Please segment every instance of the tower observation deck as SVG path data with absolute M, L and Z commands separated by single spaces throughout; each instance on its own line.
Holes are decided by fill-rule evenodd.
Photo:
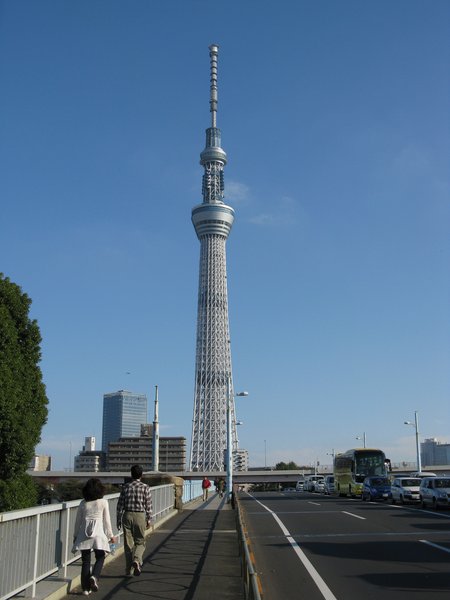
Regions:
M 227 443 L 227 402 L 230 401 L 232 450 L 238 449 L 232 375 L 228 307 L 226 257 L 226 242 L 234 220 L 234 209 L 224 203 L 224 167 L 227 161 L 225 152 L 221 147 L 221 131 L 216 127 L 218 98 L 217 75 L 218 45 L 210 45 L 210 100 L 211 126 L 206 131 L 206 145 L 200 156 L 200 163 L 204 169 L 202 188 L 203 202 L 192 209 L 192 221 L 200 243 L 200 253 L 195 378 L 194 405 L 191 443 L 190 470 L 223 470 Z

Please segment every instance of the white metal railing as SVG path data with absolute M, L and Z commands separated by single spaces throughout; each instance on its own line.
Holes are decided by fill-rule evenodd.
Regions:
M 75 555 L 71 554 L 73 530 L 77 510 L 81 500 L 76 500 L 59 504 L 40 506 L 22 510 L 0 513 L 0 600 L 5 600 L 25 590 L 32 597 L 36 597 L 36 586 L 39 581 L 59 572 L 66 579 L 68 566 L 79 558 L 80 554 Z M 154 523 L 160 521 L 174 509 L 175 490 L 173 484 L 151 487 L 153 505 Z M 201 496 L 201 481 L 185 481 L 183 485 L 183 504 Z M 119 493 L 104 496 L 108 500 L 114 535 L 120 535 L 116 529 L 116 510 Z
M 183 494 L 182 499 L 183 505 L 197 498 L 202 496 L 202 480 L 193 480 L 191 481 L 185 481 L 183 487 Z

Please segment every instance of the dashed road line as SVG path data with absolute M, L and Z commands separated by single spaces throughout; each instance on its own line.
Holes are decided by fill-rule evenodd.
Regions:
M 355 518 L 363 520 L 366 520 L 366 517 L 362 517 L 362 516 L 351 513 L 347 511 L 342 511 L 343 514 L 346 514 Z
M 426 540 L 418 540 L 421 542 L 428 545 L 443 551 L 449 553 L 450 553 L 450 549 L 445 547 Z

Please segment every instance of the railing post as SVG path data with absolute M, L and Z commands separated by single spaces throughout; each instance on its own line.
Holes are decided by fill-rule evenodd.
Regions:
M 67 504 L 68 503 L 63 503 L 63 513 L 65 516 L 65 527 L 66 529 L 65 534 L 65 538 L 62 555 L 63 565 L 63 578 L 65 579 L 67 578 L 68 560 L 69 543 L 70 529 L 70 509 Z
M 37 571 L 39 551 L 39 546 L 40 524 L 40 516 L 39 512 L 36 516 L 36 523 L 34 541 L 35 546 L 34 547 L 33 567 L 32 582 L 32 595 L 33 599 L 36 595 L 37 577 L 38 576 Z

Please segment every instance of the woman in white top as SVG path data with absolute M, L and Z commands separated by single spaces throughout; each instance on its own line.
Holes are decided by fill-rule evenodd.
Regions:
M 87 481 L 82 491 L 84 500 L 80 503 L 76 517 L 74 532 L 74 551 L 81 551 L 82 560 L 81 575 L 81 580 L 83 595 L 88 595 L 93 591 L 98 591 L 98 582 L 106 555 L 110 550 L 109 544 L 116 541 L 112 530 L 108 502 L 103 499 L 104 489 L 100 479 L 92 478 Z M 91 553 L 94 549 L 95 561 L 91 574 Z

